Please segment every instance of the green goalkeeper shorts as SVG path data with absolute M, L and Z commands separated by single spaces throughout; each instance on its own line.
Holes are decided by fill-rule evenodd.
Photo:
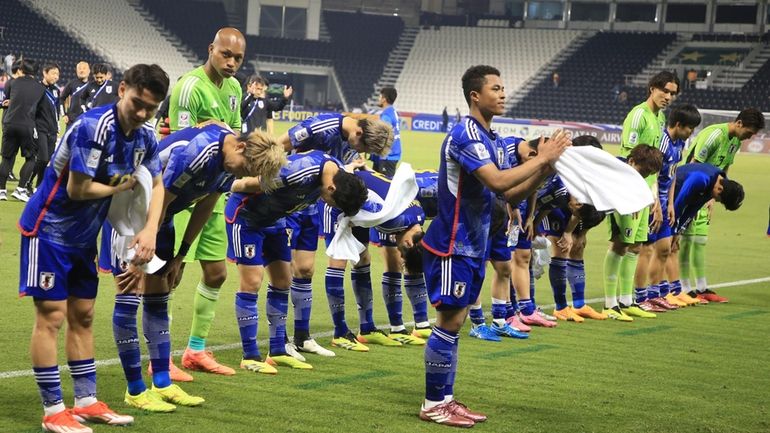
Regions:
M 616 212 L 612 213 L 608 219 L 609 223 L 609 233 L 610 241 L 618 241 L 627 244 L 635 244 L 647 242 L 649 227 L 649 207 L 645 207 L 644 209 L 638 212 L 636 218 L 632 215 L 620 215 Z
M 210 217 L 202 229 L 201 232 L 191 245 L 189 252 L 185 258 L 184 263 L 190 263 L 196 260 L 211 261 L 223 261 L 226 259 L 227 247 L 227 239 L 224 213 L 214 212 Z M 174 221 L 176 241 L 176 246 L 175 250 L 178 251 L 192 213 L 192 207 L 178 213 L 174 217 Z
M 697 215 L 683 233 L 684 235 L 689 236 L 708 236 L 710 221 L 709 216 L 709 212 L 706 206 L 703 206 L 699 211 Z

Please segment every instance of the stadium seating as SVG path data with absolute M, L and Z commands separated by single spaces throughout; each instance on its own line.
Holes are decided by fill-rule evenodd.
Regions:
M 124 69 L 138 63 L 157 63 L 164 68 L 173 82 L 175 78 L 194 67 L 155 27 L 125 0 L 29 0 L 31 5 L 57 20 L 61 26 L 78 35 L 89 44 L 95 47 L 118 69 Z
M 74 39 L 68 34 L 39 15 L 25 4 L 17 0 L 8 0 L 3 3 L 0 25 L 4 27 L 3 37 L 0 41 L 0 52 L 3 56 L 12 51 L 18 58 L 20 54 L 26 57 L 40 62 L 45 61 L 54 61 L 61 66 L 60 75 L 60 84 L 64 85 L 68 81 L 75 78 L 75 64 L 82 60 L 92 63 L 103 62 L 102 58 Z
M 475 64 L 486 64 L 493 65 L 500 69 L 507 94 L 511 95 L 573 40 L 581 32 L 568 30 L 510 29 L 466 27 L 444 27 L 439 30 L 421 30 L 396 84 L 399 94 L 398 106 L 400 110 L 433 113 L 440 113 L 445 105 L 453 112 L 456 106 L 464 110 L 467 106 L 461 91 L 461 76 L 468 67 Z M 457 56 L 458 51 L 465 54 Z
M 770 112 L 770 61 L 768 61 L 756 72 L 746 85 L 737 90 L 705 89 L 685 89 L 677 99 L 676 103 L 691 103 L 701 108 L 729 110 L 740 110 L 749 106 L 757 108 L 764 112 Z
M 542 119 L 620 124 L 632 103 L 638 100 L 636 92 L 628 90 L 628 101 L 616 100 L 624 83 L 624 75 L 638 73 L 658 54 L 675 40 L 675 34 L 664 33 L 600 32 L 591 38 L 557 67 L 561 80 L 558 88 L 554 88 L 549 76 L 540 81 L 525 98 L 514 106 L 509 114 L 515 117 Z

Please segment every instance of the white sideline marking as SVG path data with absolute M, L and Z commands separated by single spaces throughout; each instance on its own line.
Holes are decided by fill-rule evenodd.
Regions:
M 741 280 L 710 285 L 709 287 L 714 289 L 754 284 L 770 281 L 770 277 L 765 277 L 753 279 Z M 17 370 L 13 371 L 0 372 L 0 380 L 19 377 L 33 376 L 33 370 Z M 213 352 L 236 349 L 241 347 L 241 343 L 233 343 L 229 344 L 218 345 L 207 347 L 207 349 Z M 104 360 L 97 360 L 95 363 L 97 367 L 103 367 L 121 364 L 119 358 L 112 358 Z M 333 331 L 322 332 L 311 335 L 316 338 L 325 338 L 333 335 Z M 585 303 L 593 303 L 603 301 L 603 296 L 598 298 L 586 299 Z M 185 350 L 177 350 L 172 352 L 172 356 L 181 356 Z M 63 365 L 58 367 L 62 373 L 69 370 L 68 366 Z M 554 308 L 553 304 L 541 306 L 546 309 Z M 262 340 L 257 343 L 262 346 L 269 342 L 265 340 Z M 145 361 L 149 360 L 149 355 L 143 355 L 141 360 Z M 404 326 L 412 326 L 415 322 L 405 322 Z

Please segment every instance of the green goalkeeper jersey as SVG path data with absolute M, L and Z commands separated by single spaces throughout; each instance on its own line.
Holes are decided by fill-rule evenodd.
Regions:
M 639 144 L 646 144 L 656 148 L 660 148 L 665 120 L 665 115 L 661 109 L 656 116 L 652 111 L 645 100 L 633 108 L 626 117 L 623 124 L 621 143 L 620 156 L 627 158 L 632 149 Z
M 720 169 L 725 170 L 733 164 L 735 156 L 740 149 L 741 145 L 741 141 L 736 137 L 729 137 L 728 123 L 724 123 L 707 126 L 695 138 L 690 153 L 694 161 L 712 164 Z
M 239 131 L 241 126 L 240 104 L 242 97 L 242 91 L 239 82 L 232 77 L 223 80 L 221 87 L 217 87 L 208 77 L 201 66 L 183 75 L 173 88 L 170 100 L 169 114 L 171 131 L 176 131 L 211 119 L 224 122 L 234 131 Z

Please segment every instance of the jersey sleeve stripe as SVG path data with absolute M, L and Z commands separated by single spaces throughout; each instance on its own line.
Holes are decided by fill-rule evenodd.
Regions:
M 218 154 L 218 148 L 219 142 L 215 140 L 215 142 L 208 144 L 194 160 L 189 164 L 189 168 L 194 172 L 200 170 L 203 166 L 209 162 L 212 157 Z
M 180 107 L 188 108 L 191 93 L 194 86 L 199 79 L 196 77 L 192 76 L 187 78 L 183 85 L 182 91 L 180 93 L 178 102 Z
M 329 126 L 334 127 L 339 126 L 339 119 L 334 118 L 325 120 L 314 123 L 310 125 L 311 132 L 317 132 L 323 129 L 328 129 Z
M 641 120 L 643 117 L 644 111 L 642 108 L 638 108 L 634 113 L 632 119 L 631 125 L 631 129 L 637 130 L 640 126 Z
M 112 110 L 109 110 L 102 115 L 97 122 L 94 134 L 93 141 L 97 143 L 102 147 L 103 147 L 109 127 L 112 126 L 114 117 Z
M 289 184 L 293 184 L 297 183 L 307 176 L 316 175 L 320 172 L 320 166 L 316 165 L 304 169 L 292 174 L 286 177 Z

